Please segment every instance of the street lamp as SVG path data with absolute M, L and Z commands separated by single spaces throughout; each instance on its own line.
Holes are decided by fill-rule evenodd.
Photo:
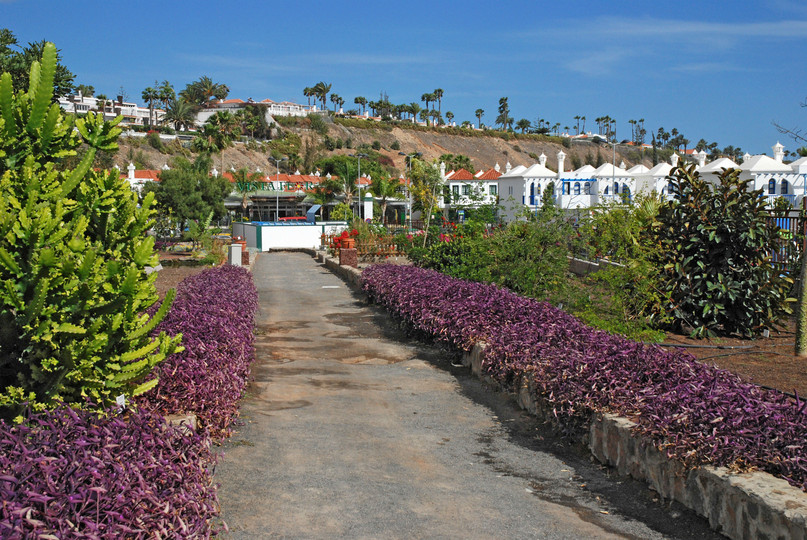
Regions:
M 268 159 L 275 160 L 277 169 L 276 178 L 276 183 L 275 187 L 276 195 L 276 209 L 275 222 L 279 221 L 279 163 L 288 159 L 287 157 L 279 158 L 281 159 L 271 157 Z
M 358 178 L 357 182 L 358 188 L 359 210 L 358 214 L 361 221 L 363 221 L 362 216 L 362 210 L 363 202 L 361 198 L 361 185 L 360 162 L 361 158 L 365 158 L 370 157 L 364 153 L 359 153 L 357 154 L 350 154 L 349 157 L 356 157 L 358 160 Z
M 407 214 L 409 218 L 411 226 L 411 211 L 412 207 L 411 192 L 411 161 L 413 157 L 420 158 L 423 154 L 419 152 L 408 154 L 399 151 L 399 155 L 406 157 L 407 169 L 408 172 L 407 177 L 407 199 L 408 197 L 407 206 Z

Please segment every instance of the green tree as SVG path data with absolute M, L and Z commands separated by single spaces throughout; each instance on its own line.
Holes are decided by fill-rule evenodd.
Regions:
M 432 213 L 438 205 L 443 186 L 443 182 L 436 164 L 427 163 L 422 160 L 412 158 L 410 174 L 411 184 L 410 191 L 416 207 L 419 207 L 425 215 L 425 222 L 426 230 L 428 231 Z M 424 235 L 424 245 L 425 247 L 428 235 Z
M 16 92 L 25 91 L 29 88 L 29 79 L 30 67 L 34 61 L 38 61 L 42 57 L 46 41 L 42 41 L 30 43 L 25 47 L 21 48 L 14 34 L 6 28 L 0 28 L 0 73 L 8 72 L 12 78 L 12 87 Z M 54 86 L 52 100 L 57 101 L 59 97 L 72 93 L 74 86 L 74 74 L 61 64 L 61 57 L 57 48 L 57 63 L 54 75 Z
M 393 179 L 388 176 L 380 176 L 372 178 L 369 190 L 375 198 L 381 199 L 381 220 L 383 224 L 386 220 L 386 212 L 388 199 L 401 197 L 401 184 L 397 179 Z
M 242 194 L 242 201 L 241 205 L 242 209 L 242 216 L 247 217 L 248 199 L 248 194 L 253 191 L 255 191 L 255 184 L 263 181 L 264 176 L 259 172 L 250 172 L 247 168 L 243 167 L 232 174 L 235 188 L 236 191 Z
M 158 90 L 153 87 L 149 86 L 142 91 L 141 96 L 144 102 L 148 103 L 149 107 L 149 127 L 152 127 L 154 124 L 154 102 L 159 99 L 159 95 Z
M 229 94 L 229 88 L 226 84 L 214 82 L 210 77 L 202 76 L 199 80 L 189 83 L 184 90 L 180 92 L 179 96 L 197 109 L 209 107 L 213 101 L 226 98 Z
M 438 111 L 440 117 L 441 115 L 441 104 L 442 98 L 444 94 L 444 90 L 440 88 L 436 88 L 433 93 L 434 99 L 436 99 L 438 106 Z
M 209 174 L 211 163 L 209 156 L 201 155 L 192 163 L 181 157 L 175 158 L 173 169 L 160 171 L 160 181 L 147 183 L 144 187 L 144 194 L 153 193 L 159 210 L 163 213 L 172 215 L 180 224 L 182 231 L 191 220 L 204 220 L 212 210 L 216 219 L 225 215 L 224 199 L 232 190 L 232 186 L 228 180 L 221 175 L 215 177 Z
M 509 126 L 513 119 L 509 116 L 510 109 L 509 108 L 508 97 L 502 97 L 499 101 L 499 109 L 498 107 L 499 115 L 497 118 L 496 123 L 500 124 L 503 130 L 507 130 Z
M 478 121 L 478 127 L 481 129 L 482 126 L 481 119 L 485 112 L 483 109 L 480 108 L 475 111 L 475 116 L 477 117 Z
M 330 91 L 332 87 L 332 84 L 320 81 L 313 87 L 314 95 L 318 97 L 322 101 L 322 110 L 327 110 L 326 101 L 327 103 L 327 96 Z
M 171 100 L 166 108 L 163 120 L 168 123 L 173 125 L 175 130 L 179 130 L 183 128 L 187 129 L 193 126 L 195 121 L 195 115 L 193 107 L 187 102 L 181 98 Z
M 91 85 L 78 84 L 75 88 L 75 92 L 81 92 L 82 96 L 89 97 L 93 97 L 95 93 L 95 88 Z
M 521 119 L 516 123 L 516 127 L 521 130 L 522 133 L 525 133 L 527 129 L 531 128 L 531 123 L 529 120 L 525 119 Z
M 45 43 L 41 62 L 31 62 L 28 92 L 14 92 L 11 72 L 0 75 L 0 256 L 0 416 L 11 418 L 20 413 L 24 401 L 39 409 L 61 401 L 82 405 L 89 399 L 107 406 L 119 395 L 134 395 L 151 389 L 158 381 L 142 382 L 155 365 L 178 348 L 181 337 L 149 337 L 152 330 L 165 315 L 174 296 L 171 292 L 153 317 L 144 313 L 159 300 L 154 285 L 155 274 L 148 275 L 145 267 L 157 265 L 153 238 L 145 234 L 152 224 L 152 197 L 145 197 L 139 207 L 137 197 L 117 171 L 96 171 L 91 168 L 97 151 L 116 151 L 120 117 L 110 124 L 93 112 L 75 120 L 62 114 L 58 105 L 52 103 L 57 62 L 56 46 Z M 77 167 L 57 170 L 56 163 L 73 155 L 82 143 L 88 147 Z
M 673 169 L 669 184 L 676 199 L 661 206 L 653 232 L 660 256 L 656 263 L 663 270 L 661 276 L 662 289 L 669 294 L 670 303 L 663 309 L 672 316 L 677 327 L 691 329 L 693 335 L 708 336 L 716 333 L 754 335 L 777 324 L 782 317 L 791 312 L 787 295 L 791 280 L 785 277 L 772 265 L 770 256 L 778 236 L 776 228 L 768 225 L 766 203 L 761 191 L 748 189 L 752 180 L 741 180 L 737 169 L 724 170 L 714 184 L 703 180 L 693 166 Z
M 367 99 L 366 98 L 362 96 L 357 96 L 359 97 L 354 98 L 354 104 L 360 105 L 362 108 L 362 113 L 363 115 L 366 109 L 367 101 Z

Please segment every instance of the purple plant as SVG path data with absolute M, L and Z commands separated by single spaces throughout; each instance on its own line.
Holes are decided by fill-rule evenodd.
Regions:
M 254 359 L 253 336 L 254 315 L 257 309 L 257 292 L 248 271 L 240 267 L 227 265 L 207 270 L 182 281 L 177 289 L 177 296 L 168 315 L 154 331 L 175 335 L 182 332 L 184 351 L 170 356 L 157 367 L 156 372 L 160 379 L 158 385 L 151 391 L 138 398 L 137 404 L 164 414 L 195 413 L 200 423 L 216 437 L 228 435 L 230 425 L 237 415 L 239 402 L 249 377 L 251 363 Z
M 376 265 L 363 270 L 363 290 L 375 301 L 417 329 L 468 352 L 476 342 L 487 342 L 482 369 L 507 386 L 528 374 L 535 382 L 537 396 L 549 402 L 557 416 L 587 415 L 596 412 L 610 412 L 635 419 L 640 432 L 668 454 L 690 465 L 712 464 L 740 470 L 760 469 L 774 474 L 807 491 L 807 405 L 803 400 L 743 382 L 738 376 L 715 367 L 704 365 L 683 351 L 667 351 L 590 328 L 572 316 L 548 304 L 520 296 L 495 286 L 458 280 L 430 270 L 408 266 Z
M 0 422 L 0 538 L 206 538 L 215 533 L 210 521 L 219 513 L 216 492 L 211 480 L 214 463 L 208 435 L 188 432 L 167 425 L 162 418 L 148 411 L 135 411 L 120 417 L 110 410 L 106 416 L 91 410 L 78 411 L 62 405 L 55 410 L 32 414 L 24 425 L 12 426 Z

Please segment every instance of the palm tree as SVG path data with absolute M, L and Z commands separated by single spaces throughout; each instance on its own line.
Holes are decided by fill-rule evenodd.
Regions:
M 453 120 L 454 116 L 453 112 L 449 111 L 447 111 L 446 116 L 450 124 Z
M 325 206 L 333 200 L 338 192 L 341 190 L 341 183 L 337 178 L 333 177 L 331 178 L 322 178 L 319 183 L 312 188 L 309 194 L 315 203 L 321 205 L 320 212 L 320 219 L 323 219 L 324 210 Z
M 482 126 L 481 122 L 481 119 L 485 112 L 483 109 L 479 108 L 475 111 L 475 116 L 477 117 L 478 121 L 478 127 L 480 130 Z
M 421 110 L 419 114 L 420 120 L 425 122 L 428 117 L 428 115 L 429 111 L 425 110 Z
M 105 113 L 107 104 L 108 98 L 105 94 L 98 94 L 94 97 L 96 97 L 96 107 L 97 109 L 100 102 L 100 108 L 99 110 L 103 113 L 101 114 Z
M 576 134 L 579 135 L 580 133 L 580 120 L 581 116 L 579 115 L 577 115 L 573 117 L 576 121 Z
M 531 128 L 531 123 L 529 120 L 522 118 L 516 123 L 516 127 L 521 130 L 522 133 L 525 133 L 527 129 Z
M 307 101 L 309 106 L 311 105 L 311 97 L 315 95 L 314 93 L 314 89 L 311 87 L 305 87 L 303 91 L 304 96 L 307 97 Z
M 581 116 L 582 124 L 582 132 L 585 133 L 585 124 L 586 118 L 585 116 Z
M 157 90 L 159 95 L 159 100 L 162 104 L 163 108 L 166 108 L 170 102 L 176 98 L 176 94 L 172 85 L 168 80 L 164 80 L 157 86 Z
M 499 101 L 499 115 L 497 118 L 496 122 L 502 125 L 503 130 L 507 130 L 507 128 L 511 120 L 509 116 L 509 106 L 507 97 L 502 97 Z
M 159 97 L 158 91 L 152 87 L 147 87 L 142 91 L 141 96 L 143 100 L 149 104 L 149 127 L 153 126 L 153 115 L 154 103 Z
M 408 108 L 409 112 L 412 116 L 412 122 L 416 124 L 417 118 L 422 109 L 418 102 L 413 102 L 411 103 L 410 103 Z
M 252 189 L 252 184 L 260 182 L 263 180 L 263 174 L 258 172 L 252 173 L 245 167 L 238 170 L 232 174 L 236 191 L 243 194 L 241 206 L 243 216 L 247 216 L 248 194 Z
M 354 104 L 360 105 L 362 108 L 362 114 L 364 114 L 366 110 L 367 100 L 366 98 L 362 96 L 357 96 L 359 97 L 354 98 Z
M 426 109 L 429 109 L 429 104 L 433 101 L 434 97 L 434 94 L 428 93 L 423 93 L 421 97 L 421 101 L 424 101 L 426 104 Z
M 339 95 L 335 93 L 332 93 L 330 97 L 330 101 L 334 104 L 334 113 L 338 112 L 337 111 L 337 108 L 336 108 L 339 101 L 341 99 Z
M 223 171 L 223 150 L 231 145 L 233 140 L 241 133 L 238 120 L 235 115 L 228 111 L 218 111 L 208 119 L 205 125 L 205 133 L 208 137 L 208 131 L 212 131 L 212 139 L 214 144 L 221 156 L 221 165 Z
M 175 99 L 169 102 L 166 108 L 163 120 L 174 125 L 174 130 L 179 130 L 184 127 L 186 129 L 190 127 L 194 124 L 195 116 L 193 106 L 184 100 L 182 99 Z
M 438 104 L 438 112 L 442 113 L 441 112 L 441 100 L 443 96 L 444 92 L 444 90 L 440 88 L 438 88 L 434 90 L 433 95 L 436 99 Z
M 400 183 L 396 180 L 392 180 L 388 177 L 378 176 L 380 177 L 373 178 L 369 187 L 369 191 L 375 197 L 381 199 L 381 219 L 382 223 L 386 223 L 386 218 L 387 198 L 398 198 L 400 195 Z
M 323 110 L 327 109 L 326 103 L 327 99 L 327 95 L 330 91 L 332 87 L 332 84 L 327 84 L 320 80 L 314 87 L 314 93 L 322 102 L 322 106 Z

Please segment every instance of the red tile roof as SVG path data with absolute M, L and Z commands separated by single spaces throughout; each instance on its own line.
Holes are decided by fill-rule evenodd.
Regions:
M 460 181 L 474 180 L 476 179 L 472 173 L 463 168 L 461 168 L 452 174 L 447 178 L 450 180 L 462 180 Z
M 476 178 L 479 180 L 496 180 L 503 174 L 492 168 Z

